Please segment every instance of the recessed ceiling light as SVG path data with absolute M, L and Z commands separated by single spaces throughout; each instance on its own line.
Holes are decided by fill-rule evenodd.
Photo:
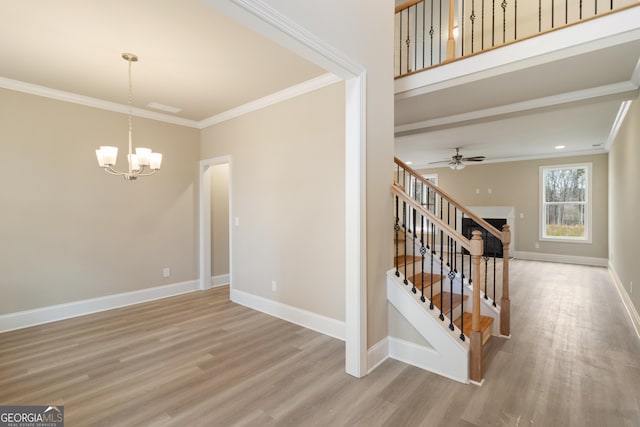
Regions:
M 180 108 L 175 107 L 162 104 L 155 102 L 151 102 L 147 104 L 147 107 L 158 110 L 173 113 L 175 114 L 183 110 Z
M 404 164 L 410 165 L 414 163 L 412 161 L 408 161 Z
M 556 150 L 560 150 L 566 148 L 564 145 L 558 145 L 554 147 Z

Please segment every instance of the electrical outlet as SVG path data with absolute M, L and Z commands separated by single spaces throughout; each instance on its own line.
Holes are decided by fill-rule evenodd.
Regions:
M 524 213 L 520 213 L 520 219 L 524 219 Z
M 240 219 L 239 217 L 235 217 L 235 226 L 239 226 L 240 224 Z
M 277 283 L 274 279 L 274 281 L 272 281 L 272 292 L 276 292 L 277 290 Z
M 165 267 L 163 270 L 163 277 L 166 278 L 170 277 L 170 269 L 169 267 Z
M 540 248 L 540 244 L 536 242 L 535 244 L 535 248 L 538 249 Z
M 492 192 L 493 192 L 491 188 L 488 188 L 488 194 L 492 194 Z
M 480 189 L 478 188 L 476 188 L 476 192 L 475 190 L 476 194 L 480 194 Z

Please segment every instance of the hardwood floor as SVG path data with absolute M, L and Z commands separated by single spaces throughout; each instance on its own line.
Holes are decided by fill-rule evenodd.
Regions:
M 491 359 L 483 386 L 463 385 L 390 359 L 360 381 L 344 374 L 344 344 L 339 341 L 231 303 L 224 287 L 6 333 L 0 335 L 0 404 L 64 404 L 67 426 L 355 426 L 640 426 L 640 345 L 606 269 L 515 260 L 512 264 L 512 340 L 491 340 L 488 349 Z

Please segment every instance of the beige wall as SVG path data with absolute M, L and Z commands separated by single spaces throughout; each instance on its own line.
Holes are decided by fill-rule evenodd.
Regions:
M 491 163 L 468 166 L 461 171 L 454 171 L 449 168 L 442 168 L 422 170 L 421 173 L 437 173 L 440 187 L 466 206 L 511 206 L 515 207 L 514 248 L 517 251 L 608 259 L 608 233 L 607 229 L 608 219 L 607 154 L 596 155 L 499 163 Z M 593 206 L 593 234 L 592 243 L 572 243 L 541 241 L 539 227 L 540 215 L 539 166 L 579 163 L 592 162 Z M 480 189 L 480 193 L 476 195 L 476 189 Z M 537 242 L 540 248 L 534 247 Z M 525 218 L 520 218 L 521 213 Z
M 368 0 L 309 0 L 301 1 L 279 0 L 265 0 L 271 5 L 366 69 L 367 95 L 366 106 L 366 184 L 367 293 L 367 322 L 368 348 L 387 336 L 387 304 L 385 271 L 393 267 L 392 242 L 392 228 L 389 224 L 392 210 L 390 187 L 392 182 L 394 115 L 393 45 L 394 33 L 394 0 L 377 0 L 373 2 Z
M 232 284 L 234 288 L 339 320 L 344 320 L 344 89 L 344 84 L 340 83 L 280 103 L 208 128 L 202 131 L 201 159 L 231 155 L 231 184 L 232 222 L 239 218 L 239 226 L 234 226 L 232 233 Z M 272 293 L 271 284 L 275 279 L 278 290 Z
M 640 230 L 637 219 L 640 211 L 640 169 L 637 164 L 640 157 L 640 101 L 637 97 L 629 111 L 609 154 L 610 220 L 609 224 L 610 242 L 610 265 L 617 274 L 634 304 L 636 310 L 640 311 L 640 262 L 638 262 L 638 250 L 640 246 Z M 635 291 L 631 293 L 631 282 L 634 282 Z
M 125 115 L 0 89 L 0 195 L 0 294 L 0 314 L 8 313 L 184 281 L 197 279 L 197 202 L 198 130 L 138 118 L 134 118 L 134 146 L 147 146 L 164 154 L 163 167 L 156 175 L 131 182 L 106 174 L 96 165 L 95 150 L 99 145 L 118 145 L 123 152 L 127 139 L 127 120 Z M 171 267 L 171 278 L 163 278 L 162 267 Z M 125 164 L 122 151 L 119 156 L 119 167 Z
M 212 276 L 217 276 L 229 274 L 229 164 L 218 164 L 211 166 L 211 272 Z

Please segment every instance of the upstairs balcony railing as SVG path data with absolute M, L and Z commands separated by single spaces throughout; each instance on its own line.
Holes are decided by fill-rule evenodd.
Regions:
M 402 77 L 462 57 L 468 56 L 580 22 L 639 5 L 638 0 L 422 0 L 411 0 L 396 8 L 395 19 L 395 78 Z

